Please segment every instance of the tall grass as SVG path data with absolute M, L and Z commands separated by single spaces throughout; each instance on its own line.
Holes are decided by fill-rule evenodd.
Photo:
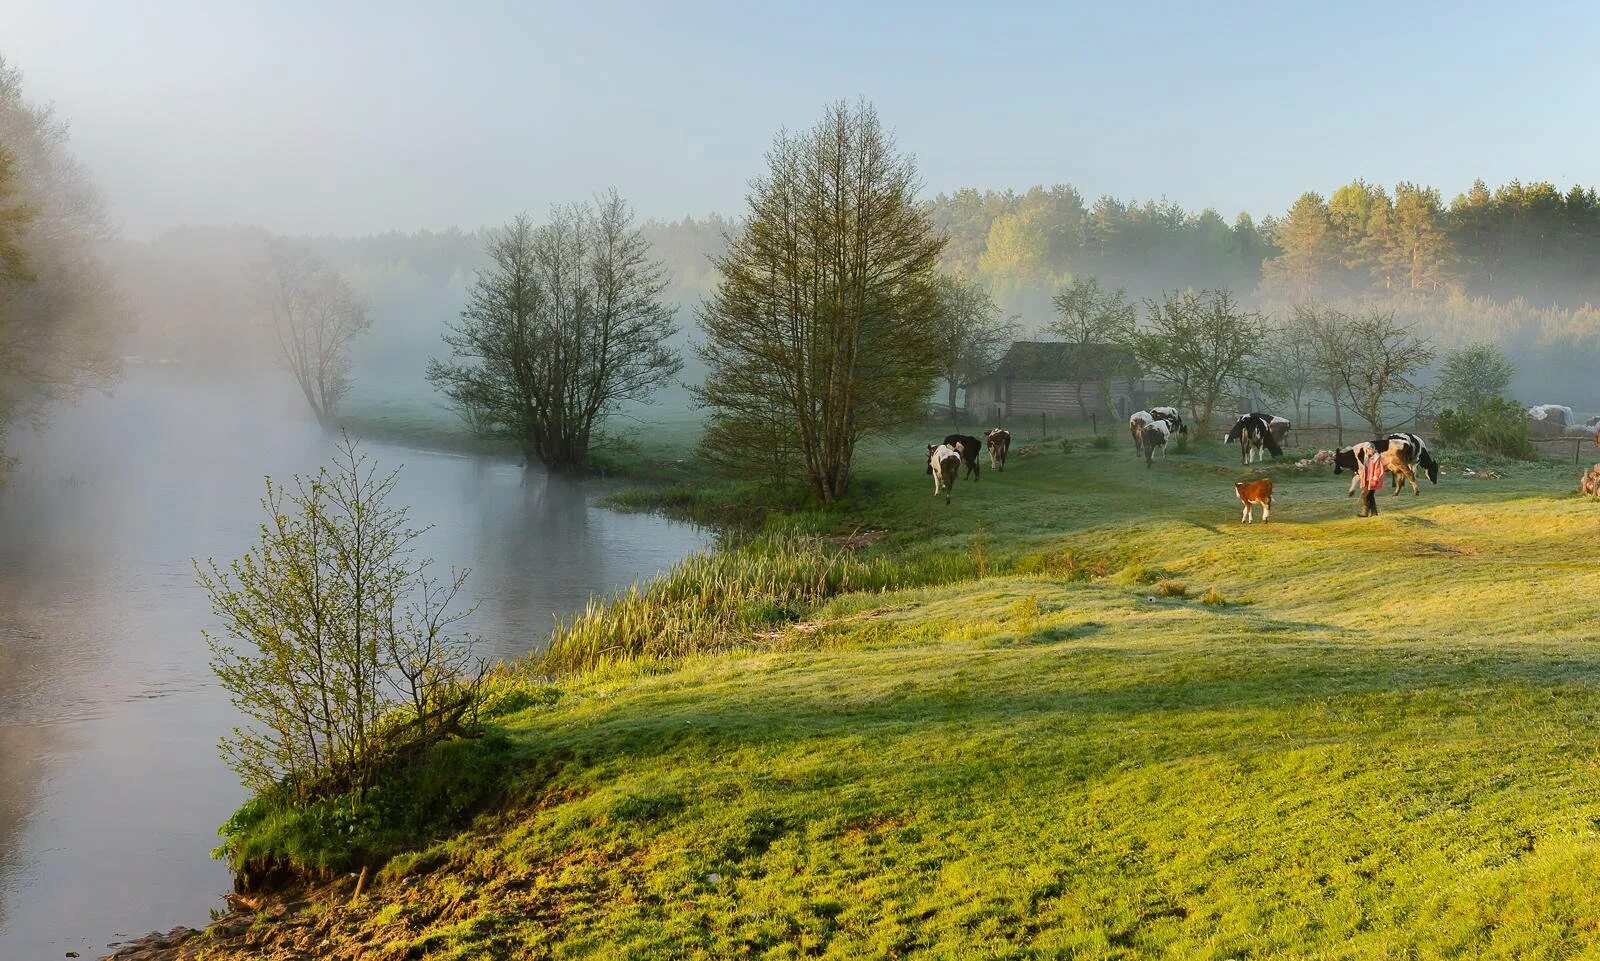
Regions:
M 823 601 L 846 592 L 881 592 L 975 577 L 982 562 L 978 555 L 951 551 L 902 556 L 867 555 L 831 546 L 819 539 L 774 532 L 722 553 L 692 555 L 666 574 L 642 586 L 637 583 L 612 597 L 591 599 L 581 613 L 557 625 L 543 654 L 534 660 L 536 670 L 553 675 L 586 671 L 605 663 L 643 658 L 672 658 L 742 646 L 788 622 L 798 620 Z

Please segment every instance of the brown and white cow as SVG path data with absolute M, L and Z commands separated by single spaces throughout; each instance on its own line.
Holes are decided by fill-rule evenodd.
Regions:
M 1262 507 L 1261 519 L 1263 523 L 1268 523 L 1271 508 L 1273 484 L 1271 478 L 1262 478 L 1257 480 L 1235 483 L 1236 494 L 1243 505 L 1242 523 L 1252 523 L 1252 506 L 1258 504 Z
M 1141 436 L 1142 428 L 1157 419 L 1148 410 L 1139 410 L 1130 415 L 1129 422 L 1130 431 L 1134 445 L 1136 456 L 1140 455 L 1143 450 Z
M 954 446 L 944 444 L 928 444 L 928 472 L 934 476 L 934 496 L 945 495 L 947 504 L 950 503 L 951 493 L 961 468 L 963 460 L 960 443 Z
M 1002 473 L 1007 458 L 1011 437 L 1009 431 L 998 427 L 984 431 L 985 443 L 991 463 L 992 469 Z

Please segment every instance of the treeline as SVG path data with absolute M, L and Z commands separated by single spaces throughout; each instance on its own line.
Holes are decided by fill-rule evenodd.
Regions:
M 1516 180 L 1492 191 L 1480 180 L 1446 205 L 1438 188 L 1401 183 L 1392 191 L 1356 179 L 1325 198 L 1313 191 L 1302 195 L 1273 230 L 1279 252 L 1264 263 L 1260 285 L 1264 296 L 1298 301 L 1317 296 L 1382 296 L 1402 291 L 1428 294 L 1457 293 L 1506 301 L 1520 298 L 1540 306 L 1575 307 L 1600 302 L 1600 198 L 1593 189 L 1575 186 L 1564 192 L 1548 181 L 1524 185 Z

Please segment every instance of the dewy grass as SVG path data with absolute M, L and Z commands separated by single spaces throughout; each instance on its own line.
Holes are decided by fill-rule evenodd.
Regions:
M 1582 957 L 1600 954 L 1600 723 L 1600 649 L 1594 635 L 1596 504 L 1571 494 L 1577 468 L 1525 465 L 1492 482 L 1449 475 L 1358 520 L 1343 477 L 1315 476 L 1276 462 L 1274 524 L 1238 524 L 1236 451 L 1210 444 L 1149 470 L 1126 449 L 1069 458 L 1043 446 L 934 503 L 916 458 L 920 435 L 875 442 L 860 467 L 872 493 L 847 513 L 816 512 L 808 528 L 688 564 L 571 624 L 558 656 L 579 668 L 547 683 L 508 673 L 493 721 L 494 755 L 442 757 L 416 790 L 384 786 L 398 814 L 336 822 L 405 852 L 389 857 L 358 904 L 346 879 L 292 918 L 207 947 L 218 957 L 249 958 L 314 943 L 327 953 L 483 957 L 1333 958 Z M 310 863 L 335 863 L 313 825 L 275 822 L 253 851 L 288 845 Z M 497 798 L 470 828 L 421 818 L 435 784 L 459 798 Z M 818 532 L 882 531 L 870 548 L 844 551 Z M 828 643 L 768 646 L 763 636 L 798 632 Z M 973 546 L 981 523 L 989 577 L 976 577 Z M 1211 589 L 1228 604 L 1197 603 Z

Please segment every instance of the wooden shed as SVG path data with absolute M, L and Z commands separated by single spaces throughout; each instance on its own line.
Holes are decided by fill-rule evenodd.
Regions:
M 1103 390 L 1113 409 L 1124 417 L 1143 406 L 1150 395 L 1139 376 L 1132 356 L 1114 345 L 1018 341 L 1011 346 L 992 374 L 968 384 L 965 400 L 968 414 L 981 418 L 997 418 L 1040 413 L 1058 417 L 1088 419 L 1091 413 L 1104 413 Z

